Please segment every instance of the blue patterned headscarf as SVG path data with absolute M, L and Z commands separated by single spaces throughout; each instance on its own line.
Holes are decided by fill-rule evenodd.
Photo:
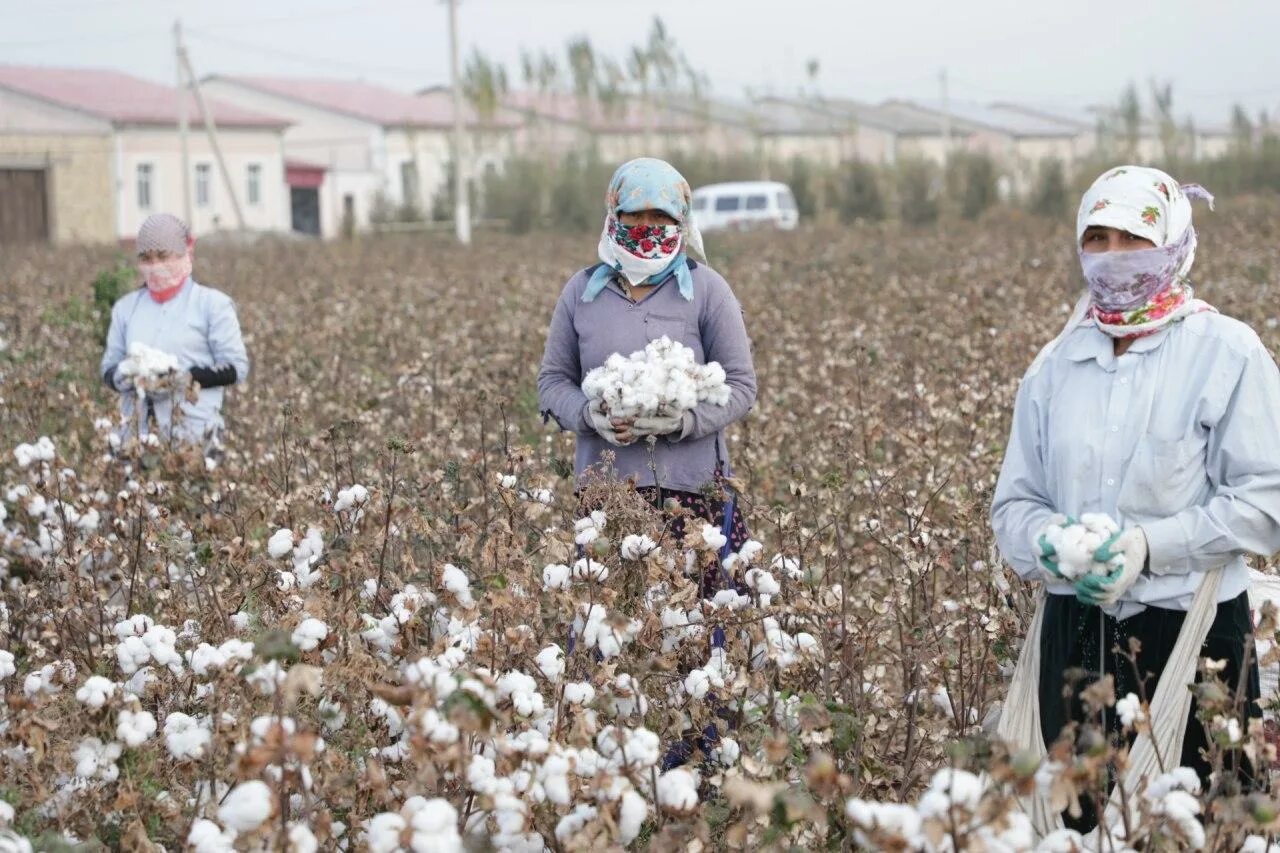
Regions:
M 699 255 L 705 257 L 700 233 L 690 218 L 692 194 L 689 182 L 670 164 L 657 158 L 638 158 L 623 164 L 614 172 L 606 196 L 606 219 L 600 245 L 601 264 L 592 274 L 583 296 L 583 301 L 590 302 L 605 288 L 611 275 L 621 270 L 621 264 L 614 258 L 610 236 L 610 222 L 620 214 L 654 209 L 665 213 L 677 223 L 684 237 L 681 250 L 665 268 L 646 279 L 647 284 L 658 284 L 674 273 L 680 294 L 687 300 L 693 300 L 693 284 L 685 249 L 691 248 Z

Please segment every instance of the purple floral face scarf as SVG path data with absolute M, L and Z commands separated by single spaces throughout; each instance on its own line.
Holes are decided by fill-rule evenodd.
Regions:
M 1195 299 L 1186 278 L 1194 262 L 1197 240 L 1191 220 L 1190 198 L 1204 198 L 1212 204 L 1212 196 L 1196 184 L 1183 186 L 1161 170 L 1125 165 L 1107 172 L 1092 185 L 1083 198 L 1077 220 L 1077 248 L 1090 299 L 1089 313 L 1101 330 L 1114 337 L 1135 337 L 1150 334 L 1199 310 L 1211 310 L 1207 304 Z M 1089 227 L 1108 227 L 1152 241 L 1154 248 L 1132 251 L 1086 253 L 1080 243 Z

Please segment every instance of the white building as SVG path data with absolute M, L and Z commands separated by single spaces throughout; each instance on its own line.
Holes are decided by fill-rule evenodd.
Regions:
M 363 231 L 381 206 L 381 215 L 407 219 L 430 217 L 434 203 L 450 176 L 453 118 L 452 100 L 446 91 L 430 91 L 416 96 L 361 81 L 305 78 L 249 77 L 212 75 L 202 83 L 206 93 L 242 107 L 287 117 L 290 125 L 284 136 L 295 229 L 331 237 L 341 233 L 345 225 Z M 504 113 L 482 122 L 470 108 L 464 117 L 468 130 L 467 173 L 473 180 L 487 169 L 500 168 L 510 151 L 517 123 Z
M 153 212 L 184 213 L 177 90 L 121 73 L 107 70 L 0 65 L 0 168 L 39 170 L 47 198 L 46 237 L 58 241 L 132 241 L 142 221 Z M 236 193 L 248 230 L 283 231 L 289 227 L 282 140 L 287 121 L 206 99 L 230 177 L 230 187 L 220 173 L 195 100 L 187 95 L 192 228 L 197 235 L 238 227 L 229 193 Z

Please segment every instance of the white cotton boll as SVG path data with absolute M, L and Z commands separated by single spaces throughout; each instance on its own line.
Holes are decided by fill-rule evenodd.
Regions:
M 931 781 L 929 789 L 921 799 L 918 808 L 923 817 L 946 817 L 950 812 L 952 807 L 963 809 L 972 814 L 976 812 L 983 793 L 983 786 L 981 780 L 971 772 L 949 768 L 945 768 L 936 772 Z
M 864 848 L 875 849 L 871 833 L 883 833 L 889 835 L 897 835 L 913 846 L 908 849 L 916 849 L 914 845 L 920 837 L 922 826 L 921 816 L 911 806 L 904 804 L 869 801 L 854 798 L 847 801 L 845 809 L 846 814 L 855 826 L 855 841 Z
M 25 469 L 37 462 L 52 462 L 55 457 L 55 448 L 51 440 L 46 436 L 42 436 L 33 444 L 22 443 L 17 446 L 13 452 L 14 456 L 19 468 Z
M 205 750 L 211 739 L 211 733 L 197 720 L 181 712 L 171 712 L 165 719 L 164 729 L 166 746 L 172 757 L 178 760 L 197 759 L 203 757 Z
M 416 853 L 460 853 L 464 848 L 456 826 L 458 816 L 454 807 L 444 799 L 434 798 L 424 802 L 415 810 L 410 819 L 410 824 L 413 834 L 409 848 Z
M 117 659 L 121 670 L 126 676 L 134 673 L 151 659 L 151 652 L 141 638 L 136 636 L 128 636 L 116 646 Z
M 573 577 L 580 579 L 593 579 L 601 582 L 607 579 L 609 575 L 609 570 L 607 566 L 597 560 L 593 560 L 589 557 L 584 557 L 576 562 L 573 568 Z
M 1269 843 L 1267 839 L 1262 836 L 1256 835 L 1249 835 L 1240 848 L 1239 853 L 1280 853 L 1280 844 Z
M 712 750 L 711 759 L 722 766 L 728 767 L 737 763 L 741 753 L 740 745 L 736 739 L 723 737 Z
M 744 579 L 748 587 L 762 596 L 773 596 L 780 593 L 780 585 L 776 578 L 768 571 L 764 569 L 754 568 L 747 571 Z
M 1193 769 L 1186 767 L 1177 767 L 1170 771 L 1160 775 L 1150 782 L 1145 795 L 1153 801 L 1161 799 L 1172 791 L 1181 790 L 1197 795 L 1201 789 L 1201 782 L 1199 777 Z
M 291 823 L 288 830 L 286 853 L 316 853 L 319 849 L 319 843 L 314 834 L 306 825 L 299 823 Z
M 5 680 L 12 676 L 16 673 L 16 668 L 14 655 L 10 652 L 5 650 L 0 650 L 0 681 Z
M 150 712 L 142 710 L 136 712 L 126 709 L 119 712 L 116 733 L 116 737 L 130 747 L 138 747 L 157 732 L 157 722 L 155 718 Z
M 455 598 L 461 606 L 468 607 L 474 603 L 470 587 L 470 581 L 462 570 L 451 564 L 446 564 L 443 569 L 442 584 Z
M 1078 831 L 1067 829 L 1060 829 L 1043 838 L 1035 849 L 1037 853 L 1083 853 L 1088 850 L 1084 837 Z
M 400 838 L 402 833 L 407 827 L 407 823 L 401 815 L 396 813 L 382 813 L 373 817 L 368 823 L 366 831 L 366 842 L 371 853 L 396 853 L 403 850 Z
M 227 661 L 226 657 L 219 649 L 207 643 L 201 643 L 197 648 L 187 653 L 187 659 L 193 673 L 199 677 L 205 677 L 211 674 L 212 670 L 224 667 Z
M 431 742 L 436 744 L 445 745 L 456 743 L 461 735 L 458 728 L 443 717 L 435 710 L 429 708 L 422 713 L 419 719 L 419 727 Z
M 133 636 L 141 637 L 153 628 L 155 623 L 149 616 L 138 614 L 116 623 L 113 630 L 116 637 L 122 641 L 128 637 Z
M 294 547 L 293 534 L 291 530 L 287 528 L 280 528 L 269 538 L 267 546 L 268 553 L 272 558 L 276 559 L 284 557 L 292 552 Z
M 677 768 L 664 773 L 657 779 L 657 799 L 660 806 L 679 813 L 691 812 L 697 808 L 699 802 L 697 793 L 698 779 L 692 771 L 682 768 Z
M 557 564 L 550 564 L 543 568 L 543 586 L 545 590 L 567 590 L 570 586 L 571 570 L 567 565 Z
M 711 686 L 711 680 L 707 672 L 702 669 L 694 669 L 688 675 L 683 684 L 685 692 L 694 699 L 701 699 L 705 697 L 709 691 Z
M 574 705 L 584 705 L 589 703 L 595 698 L 595 689 L 589 682 L 570 682 L 565 685 L 564 690 L 564 701 L 569 704 Z
M 357 484 L 344 489 L 339 490 L 338 495 L 333 507 L 335 512 L 343 512 L 363 506 L 368 501 L 369 495 L 367 490 L 364 486 Z
M 224 830 L 211 820 L 201 818 L 194 821 L 187 837 L 187 844 L 194 853 L 234 853 L 235 849 L 234 843 L 236 833 L 231 830 Z
M 559 681 L 565 671 L 565 655 L 563 649 L 555 644 L 550 644 L 542 649 L 538 654 L 535 660 L 539 669 L 550 682 L 555 683 Z
M 555 836 L 562 844 L 566 843 L 584 827 L 598 816 L 598 811 L 595 807 L 584 804 L 580 804 L 571 812 L 563 817 L 558 821 L 554 831 Z
M 634 790 L 628 790 L 622 795 L 619 806 L 618 820 L 619 840 L 623 846 L 628 845 L 637 838 L 648 816 L 648 802 Z
M 509 474 L 503 474 L 499 473 L 497 476 L 497 481 L 501 489 L 511 490 L 515 489 L 518 483 L 516 476 Z
M 497 684 L 498 693 L 500 698 L 510 698 L 517 713 L 525 717 L 531 717 L 541 712 L 544 706 L 544 699 L 537 690 L 536 681 L 530 676 L 522 672 L 513 670 L 506 673 L 498 679 Z
M 719 551 L 727 543 L 727 539 L 719 527 L 711 524 L 704 524 L 701 530 L 701 547 L 711 551 Z
M 307 652 L 315 649 L 328 637 L 328 626 L 322 621 L 311 616 L 301 621 L 291 635 L 291 642 L 301 650 Z
M 86 680 L 85 684 L 76 692 L 76 700 L 94 710 L 102 708 L 118 689 L 118 684 L 104 677 L 95 675 Z
M 225 826 L 237 833 L 246 833 L 254 831 L 269 817 L 272 807 L 272 796 L 270 788 L 261 780 L 252 780 L 241 783 L 232 789 L 222 802 L 218 810 L 218 819 Z
M 1137 695 L 1130 693 L 1116 702 L 1115 709 L 1123 725 L 1130 728 L 1136 723 L 1145 720 L 1145 716 L 1142 710 L 1141 703 Z
M 647 535 L 640 535 L 632 534 L 626 536 L 623 540 L 620 551 L 622 558 L 628 560 L 638 560 L 650 554 L 658 548 L 657 544 Z
M 79 777 L 107 782 L 113 782 L 120 775 L 116 762 L 122 752 L 121 744 L 112 742 L 104 744 L 98 737 L 87 737 L 80 742 L 73 753 L 76 763 L 74 774 Z

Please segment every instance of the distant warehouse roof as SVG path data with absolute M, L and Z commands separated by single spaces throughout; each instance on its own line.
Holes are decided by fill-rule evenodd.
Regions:
M 0 88 L 108 121 L 116 125 L 176 125 L 178 118 L 178 97 L 176 89 L 112 70 L 34 66 L 0 65 Z M 290 123 L 282 118 L 262 114 L 206 98 L 206 103 L 216 126 L 232 128 L 284 128 Z M 202 126 L 202 120 L 193 95 L 187 95 L 187 113 L 192 126 Z

